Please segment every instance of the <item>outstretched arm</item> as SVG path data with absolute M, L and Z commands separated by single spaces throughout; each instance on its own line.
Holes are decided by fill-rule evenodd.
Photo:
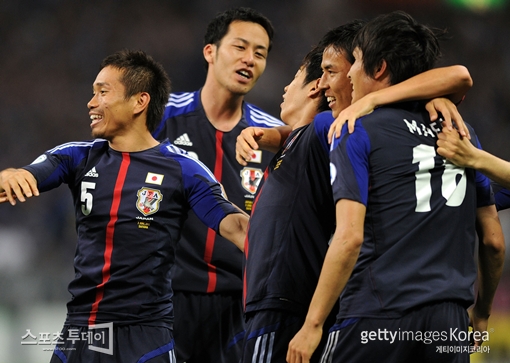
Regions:
M 322 334 L 323 325 L 345 286 L 353 270 L 359 254 L 363 240 L 364 221 L 366 208 L 363 204 L 351 200 L 343 199 L 336 204 L 336 230 L 327 252 L 316 289 L 311 301 L 304 325 L 289 343 L 289 349 L 287 353 L 287 363 L 307 363 L 320 342 Z
M 259 148 L 276 153 L 282 145 L 291 131 L 291 126 L 277 126 L 279 127 L 271 128 L 249 127 L 244 129 L 237 138 L 236 145 L 236 160 L 242 165 L 246 166 L 248 161 L 250 160 L 254 150 L 258 150 Z
M 239 209 L 241 213 L 235 213 L 227 215 L 220 223 L 219 228 L 219 232 L 221 236 L 227 239 L 233 243 L 242 251 L 244 251 L 244 244 L 247 232 L 249 218 L 248 215 Z
M 471 326 L 473 327 L 473 331 L 482 333 L 487 331 L 488 323 L 494 297 L 503 269 L 505 254 L 505 241 L 497 211 L 494 205 L 490 206 L 477 208 L 477 228 L 478 236 L 480 241 L 478 255 L 478 290 L 476 302 L 470 313 Z M 475 339 L 474 346 L 479 347 L 484 342 L 474 334 Z
M 373 111 L 376 107 L 397 102 L 419 100 L 426 100 L 438 97 L 446 97 L 456 104 L 462 100 L 467 91 L 471 88 L 473 83 L 470 74 L 466 67 L 458 65 L 446 67 L 437 68 L 421 73 L 402 82 L 369 94 L 359 100 L 341 112 L 331 127 L 328 136 L 331 142 L 332 138 L 340 136 L 341 129 L 344 123 L 348 121 L 349 127 L 349 132 L 352 133 L 354 129 L 354 123 L 356 119 Z M 469 137 L 469 133 L 462 119 L 453 118 L 462 135 Z M 452 127 L 452 119 L 448 119 L 446 115 L 443 114 L 447 127 Z
M 477 169 L 488 177 L 506 188 L 510 188 L 510 163 L 474 146 L 469 140 L 460 136 L 457 131 L 443 128 L 443 132 L 439 133 L 437 144 L 438 146 L 437 153 L 459 166 Z
M 27 197 L 38 196 L 39 192 L 37 186 L 37 182 L 34 176 L 26 170 L 21 168 L 17 169 L 13 168 L 9 168 L 0 172 L 0 203 L 8 202 L 12 205 L 16 205 L 16 198 L 21 202 L 25 202 Z

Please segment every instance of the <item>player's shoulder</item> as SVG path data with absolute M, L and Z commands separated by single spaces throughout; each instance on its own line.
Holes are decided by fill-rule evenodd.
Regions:
M 194 91 L 192 92 L 174 92 L 170 93 L 168 101 L 165 106 L 165 110 L 163 119 L 178 116 L 178 115 L 190 112 L 196 108 L 200 101 L 199 91 Z
M 81 141 L 75 141 L 66 143 L 56 146 L 48 151 L 48 153 L 53 154 L 62 154 L 88 153 L 92 149 L 98 149 L 107 148 L 108 144 L 107 140 L 103 139 L 93 139 L 95 140 Z
M 325 111 L 318 113 L 314 118 L 313 122 L 316 126 L 317 127 L 325 127 L 323 126 L 329 127 L 333 123 L 335 119 L 333 116 L 331 111 Z
M 185 150 L 179 147 L 174 145 L 167 140 L 166 140 L 160 144 L 160 151 L 166 158 L 171 159 L 180 165 L 183 174 L 193 176 L 197 174 L 205 175 L 214 178 L 212 172 L 201 162 L 197 159 L 192 156 Z
M 244 110 L 244 114 L 249 126 L 266 127 L 275 127 L 284 125 L 284 123 L 279 119 L 271 115 L 257 106 L 250 103 L 244 102 L 243 106 Z

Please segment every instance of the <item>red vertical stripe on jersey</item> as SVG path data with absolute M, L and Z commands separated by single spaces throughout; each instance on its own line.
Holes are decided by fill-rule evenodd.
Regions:
M 93 326 L 95 323 L 99 304 L 103 298 L 104 292 L 104 287 L 110 278 L 111 259 L 114 246 L 113 245 L 113 241 L 115 226 L 118 219 L 118 212 L 120 204 L 122 191 L 130 162 L 130 157 L 128 153 L 122 153 L 123 157 L 117 177 L 115 185 L 110 213 L 110 219 L 106 228 L 106 233 L 104 257 L 104 263 L 102 271 L 102 282 L 96 286 L 96 297 L 91 309 L 88 324 Z
M 205 251 L 204 256 L 204 260 L 208 267 L 208 280 L 207 293 L 211 293 L 215 291 L 217 279 L 216 268 L 211 262 L 213 253 L 216 235 L 215 231 L 209 228 L 207 233 Z M 222 146 L 223 132 L 216 129 L 216 144 L 215 142 L 216 155 L 215 164 L 213 172 L 216 179 L 220 182 L 222 181 L 222 177 L 223 159 L 224 155 Z

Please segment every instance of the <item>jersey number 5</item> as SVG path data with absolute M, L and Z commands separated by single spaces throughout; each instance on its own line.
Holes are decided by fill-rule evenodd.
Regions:
M 413 163 L 418 163 L 418 170 L 416 173 L 416 178 L 415 185 L 417 202 L 415 212 L 428 212 L 431 210 L 430 201 L 432 195 L 431 178 L 431 174 L 429 171 L 433 169 L 435 165 L 435 158 L 437 155 L 434 147 L 429 145 L 419 145 L 413 148 Z M 456 207 L 461 205 L 465 197 L 467 182 L 465 169 L 456 166 L 448 161 L 442 161 L 445 168 L 442 177 L 442 185 L 441 189 L 442 195 L 446 200 L 446 205 L 452 207 Z M 457 183 L 458 175 L 460 175 L 460 179 Z
M 91 189 L 95 189 L 96 183 L 88 182 L 82 182 L 81 185 L 81 192 L 80 199 L 83 204 L 82 204 L 81 208 L 82 212 L 85 216 L 89 215 L 92 209 L 93 203 L 93 195 L 87 190 Z

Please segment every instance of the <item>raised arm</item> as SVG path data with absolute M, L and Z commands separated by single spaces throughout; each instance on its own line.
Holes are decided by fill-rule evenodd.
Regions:
M 0 172 L 0 203 L 8 202 L 12 205 L 16 205 L 16 198 L 21 202 L 25 202 L 27 197 L 38 196 L 39 192 L 37 186 L 37 182 L 33 175 L 26 170 L 21 168 L 17 169 L 13 168 L 9 168 Z
M 237 138 L 236 145 L 236 160 L 242 165 L 246 166 L 248 161 L 250 160 L 254 150 L 262 149 L 276 153 L 282 145 L 291 131 L 291 126 L 280 126 L 279 127 L 271 128 L 249 127 L 244 129 Z
M 488 323 L 488 319 L 491 313 L 492 305 L 495 293 L 502 273 L 505 256 L 505 241 L 497 211 L 494 205 L 477 209 L 477 230 L 479 239 L 478 262 L 478 290 L 476 302 L 470 314 L 470 319 L 474 332 L 480 332 L 480 335 L 487 331 Z M 475 334 L 475 347 L 480 346 L 483 341 Z
M 328 136 L 331 143 L 332 137 L 339 137 L 341 129 L 344 123 L 348 121 L 350 133 L 354 130 L 354 123 L 356 119 L 373 111 L 376 107 L 397 102 L 420 100 L 427 100 L 439 97 L 445 97 L 458 104 L 463 98 L 467 91 L 471 88 L 473 83 L 470 74 L 466 67 L 458 65 L 446 67 L 437 68 L 421 73 L 402 82 L 369 94 L 354 103 L 341 112 L 332 125 Z M 465 136 L 470 136 L 462 119 L 454 119 L 460 132 Z M 445 119 L 446 126 L 452 127 L 451 119 Z

